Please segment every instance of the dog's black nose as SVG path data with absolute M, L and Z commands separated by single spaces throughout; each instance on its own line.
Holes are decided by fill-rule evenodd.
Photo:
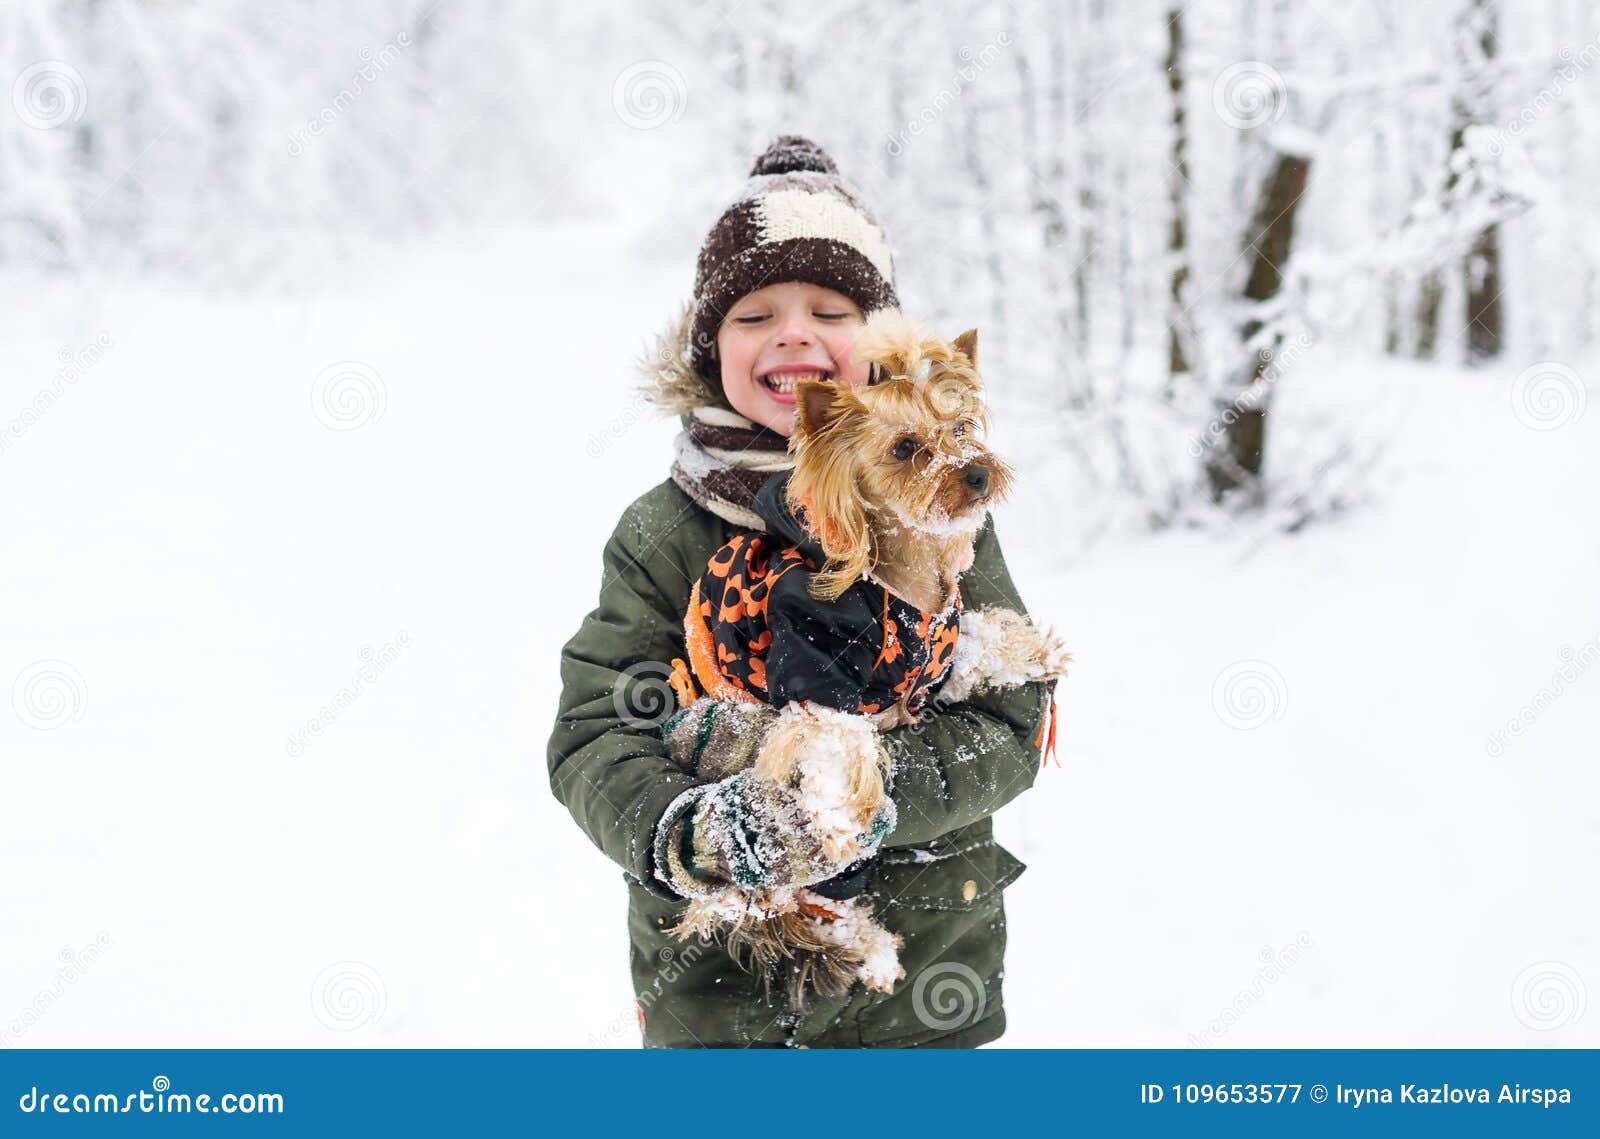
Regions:
M 979 495 L 986 493 L 989 480 L 989 472 L 987 468 L 980 465 L 974 464 L 968 466 L 964 472 L 966 485 Z

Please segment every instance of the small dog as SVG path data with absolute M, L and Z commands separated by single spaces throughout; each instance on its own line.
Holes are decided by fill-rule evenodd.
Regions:
M 980 689 L 1059 679 L 1070 659 L 1059 638 L 1008 609 L 962 613 L 958 579 L 973 563 L 975 538 L 1014 476 L 982 440 L 987 424 L 974 330 L 947 342 L 891 309 L 869 319 L 857 341 L 856 358 L 871 365 L 873 379 L 864 389 L 810 380 L 799 384 L 791 445 L 795 468 L 768 481 L 754 504 L 770 533 L 737 536 L 715 554 L 693 589 L 685 625 L 689 662 L 674 661 L 673 686 L 684 711 L 668 723 L 668 742 L 693 739 L 697 774 L 718 705 L 737 704 L 744 715 L 721 717 L 743 734 L 735 744 L 720 745 L 717 777 L 751 764 L 759 777 L 795 790 L 831 860 L 850 863 L 885 808 L 893 768 L 879 733 L 917 721 L 931 697 L 958 702 Z M 904 976 L 898 962 L 899 939 L 873 920 L 868 904 L 802 887 L 761 890 L 731 887 L 720 897 L 693 901 L 675 935 L 725 935 L 731 952 L 765 972 L 790 961 L 791 1001 L 800 1007 L 808 983 L 827 996 L 842 993 L 856 980 L 883 992 Z

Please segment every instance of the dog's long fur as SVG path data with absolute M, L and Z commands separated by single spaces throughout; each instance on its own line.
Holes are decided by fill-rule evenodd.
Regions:
M 816 578 L 816 597 L 834 599 L 870 571 L 888 579 L 892 586 L 916 581 L 940 591 L 971 563 L 972 543 L 990 504 L 1004 497 L 1012 479 L 1011 469 L 981 442 L 987 419 L 977 367 L 976 329 L 948 342 L 934 336 L 892 309 L 872 316 L 857 340 L 856 359 L 870 366 L 874 382 L 862 389 L 812 380 L 798 384 L 796 416 L 791 445 L 796 464 L 789 488 L 790 507 L 806 510 L 830 564 Z M 981 467 L 989 482 L 981 494 L 967 484 L 968 473 Z M 896 458 L 895 446 L 902 441 L 916 448 L 910 460 Z
M 834 901 L 800 888 L 780 891 L 764 891 L 738 905 L 703 898 L 690 904 L 683 919 L 669 932 L 681 939 L 695 937 L 720 941 L 740 966 L 760 976 L 768 992 L 775 973 L 786 971 L 786 992 L 791 1007 L 802 1011 L 811 992 L 824 997 L 842 996 L 859 980 L 875 991 L 889 992 L 904 975 L 896 957 L 903 941 L 873 920 L 873 906 L 863 900 Z
M 1013 472 L 982 442 L 987 420 L 977 366 L 976 329 L 947 342 L 891 309 L 873 315 L 857 338 L 856 359 L 869 365 L 874 380 L 864 389 L 810 380 L 798 384 L 789 503 L 814 531 L 828 560 L 811 585 L 814 597 L 831 601 L 869 574 L 922 610 L 938 612 L 954 600 L 960 574 L 972 565 L 975 539 L 991 506 L 1009 491 Z M 900 939 L 875 922 L 865 901 L 832 902 L 801 889 L 791 888 L 694 901 L 673 934 L 722 936 L 734 957 L 769 978 L 774 968 L 788 967 L 790 1003 L 802 1008 L 806 989 L 837 996 L 856 980 L 887 992 L 903 974 L 895 955 Z M 883 804 L 890 773 L 888 753 L 876 736 L 863 747 L 852 715 L 830 710 L 829 714 L 777 715 L 754 763 L 758 776 L 798 790 L 804 800 L 809 786 L 845 787 L 840 825 L 822 829 L 827 854 L 843 864 L 853 857 L 854 842 Z M 975 650 L 963 654 L 959 639 L 948 685 L 962 697 L 980 689 L 1059 677 L 1069 659 L 1059 639 L 1006 610 L 962 615 L 975 622 Z M 864 722 L 880 732 L 916 718 L 896 704 Z M 813 765 L 847 763 L 847 771 L 816 772 Z

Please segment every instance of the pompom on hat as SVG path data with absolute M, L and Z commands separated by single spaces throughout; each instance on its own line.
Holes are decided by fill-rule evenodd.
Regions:
M 730 307 L 752 291 L 781 282 L 805 282 L 832 289 L 850 298 L 866 313 L 897 305 L 891 252 L 884 231 L 856 191 L 841 179 L 834 161 L 815 141 L 788 134 L 775 139 L 756 160 L 745 188 L 713 226 L 699 252 L 691 320 L 690 356 L 693 369 L 721 395 L 720 372 L 715 350 L 717 333 Z

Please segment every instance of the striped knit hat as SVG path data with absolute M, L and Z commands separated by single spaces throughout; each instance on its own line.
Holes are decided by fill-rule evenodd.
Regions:
M 806 281 L 846 295 L 866 312 L 897 305 L 891 253 L 883 230 L 856 192 L 840 178 L 834 161 L 815 143 L 800 136 L 781 136 L 756 159 L 748 185 L 711 228 L 698 257 L 692 320 L 691 361 L 694 369 L 720 393 L 720 370 L 716 358 L 716 335 L 727 312 L 742 297 L 769 284 Z

